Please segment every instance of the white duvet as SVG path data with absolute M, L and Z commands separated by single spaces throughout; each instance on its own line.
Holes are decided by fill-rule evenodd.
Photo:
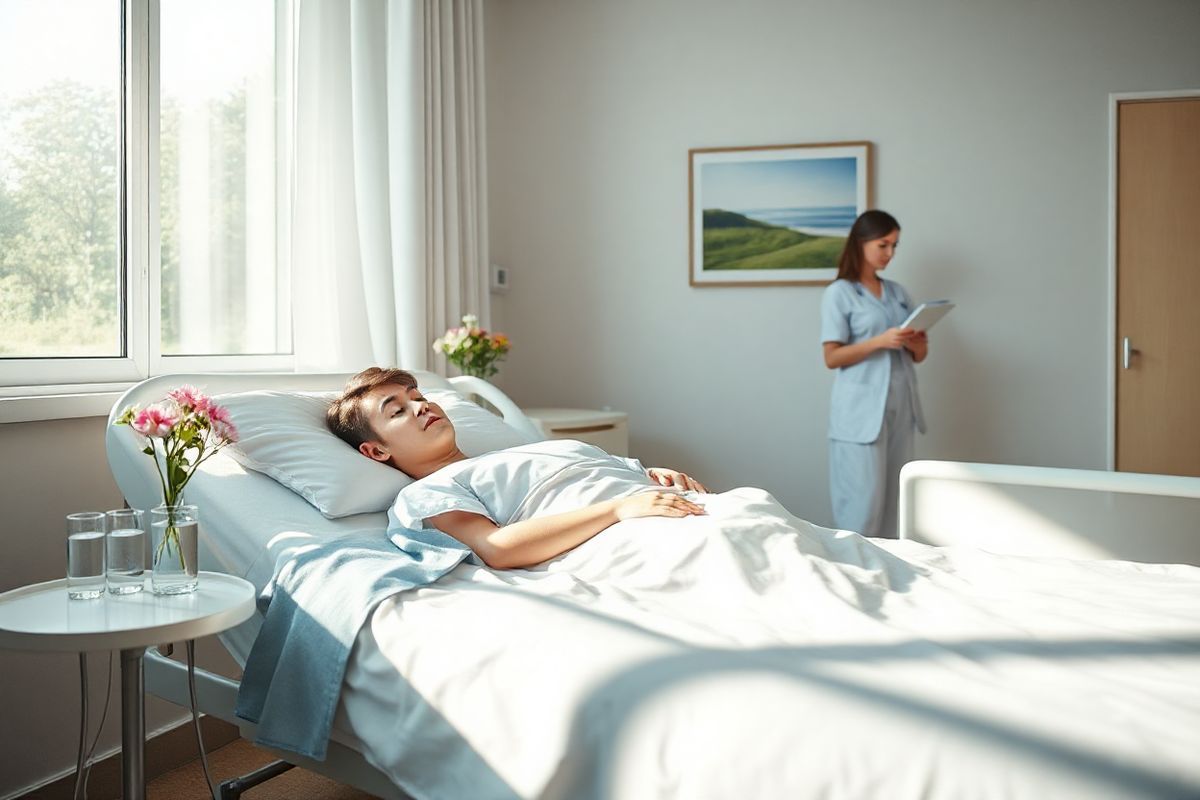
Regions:
M 700 496 L 710 513 L 702 518 L 625 520 L 538 570 L 495 572 L 465 563 L 433 586 L 398 595 L 380 606 L 360 635 L 347 675 L 340 723 L 365 743 L 367 758 L 418 800 L 505 798 L 923 798 L 1200 797 L 1200 568 L 1026 559 L 868 539 L 811 525 L 794 517 L 760 489 Z

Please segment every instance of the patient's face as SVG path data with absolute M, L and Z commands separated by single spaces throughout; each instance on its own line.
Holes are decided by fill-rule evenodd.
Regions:
M 377 438 L 359 445 L 360 452 L 372 458 L 389 464 L 414 477 L 421 477 L 425 467 L 440 462 L 457 451 L 453 426 L 439 405 L 427 401 L 419 389 L 390 384 L 375 389 L 364 396 L 361 402 Z

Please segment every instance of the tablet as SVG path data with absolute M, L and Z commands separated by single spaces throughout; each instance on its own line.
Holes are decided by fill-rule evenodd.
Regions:
M 929 329 L 956 305 L 948 300 L 937 300 L 923 303 L 911 313 L 908 318 L 898 327 L 905 328 L 912 328 L 919 331 L 925 331 Z

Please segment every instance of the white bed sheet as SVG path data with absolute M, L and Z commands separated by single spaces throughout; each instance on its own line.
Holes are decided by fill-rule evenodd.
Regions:
M 772 798 L 789 797 L 921 798 L 1174 797 L 1200 794 L 1200 568 L 1023 558 L 873 540 L 818 528 L 795 518 L 762 491 L 746 489 L 706 498 L 711 515 L 680 520 L 648 519 L 621 522 L 541 570 L 499 573 L 465 564 L 434 585 L 384 601 L 363 631 L 346 675 L 345 718 L 356 736 L 373 743 L 366 757 L 415 798 Z

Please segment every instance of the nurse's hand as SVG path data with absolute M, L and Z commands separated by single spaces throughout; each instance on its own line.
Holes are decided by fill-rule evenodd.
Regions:
M 919 332 L 910 328 L 896 328 L 889 329 L 875 338 L 879 348 L 884 349 L 899 349 L 905 347 L 913 338 Z
M 928 351 L 928 338 L 925 331 L 916 331 L 916 333 L 904 346 L 911 352 L 914 363 L 920 363 L 926 358 Z

